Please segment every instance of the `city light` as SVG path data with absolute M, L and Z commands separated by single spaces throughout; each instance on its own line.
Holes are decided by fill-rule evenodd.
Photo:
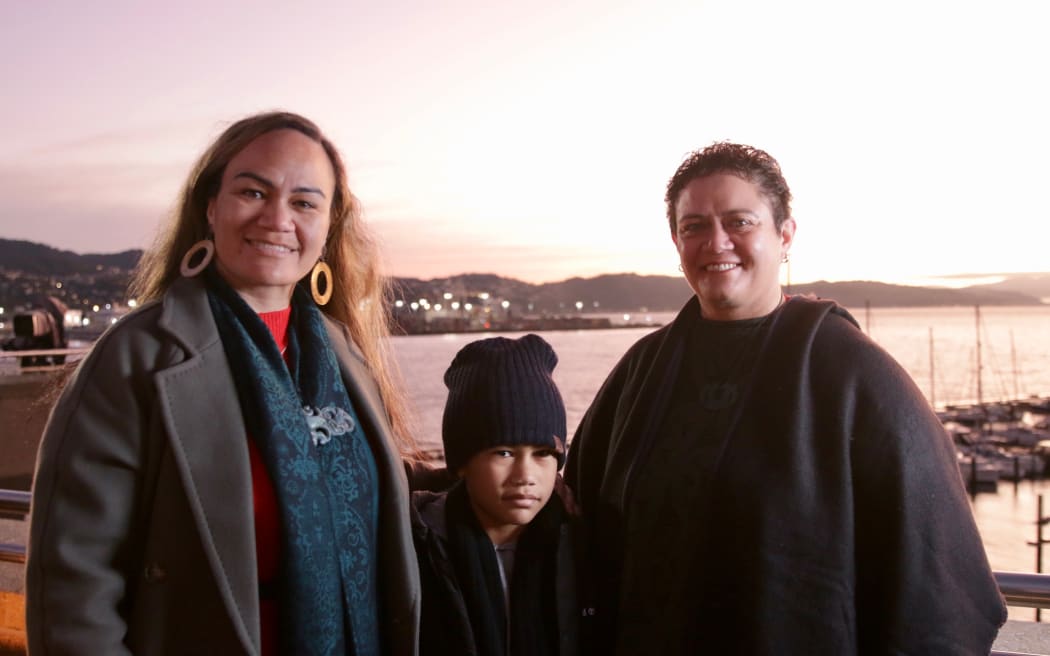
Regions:
M 458 301 L 454 301 L 453 303 L 452 301 L 451 307 L 453 310 L 457 310 L 460 308 L 460 304 Z
M 502 308 L 506 310 L 510 306 L 510 302 L 507 300 L 503 300 L 501 303 Z
M 92 308 L 95 313 L 99 312 L 100 308 L 100 306 L 96 304 L 92 306 Z
M 129 308 L 133 308 L 137 307 L 138 304 L 136 299 L 130 299 L 127 304 Z
M 433 306 L 436 312 L 437 311 L 441 311 L 443 306 L 441 305 L 443 304 L 438 303 Z
M 479 298 L 483 300 L 488 300 L 490 296 L 488 292 L 483 292 L 479 294 Z
M 446 300 L 450 300 L 453 298 L 453 294 L 449 292 L 445 292 L 442 297 Z
M 583 302 L 581 301 L 576 301 L 575 306 L 577 310 L 582 310 L 583 304 Z
M 404 307 L 404 301 L 400 299 L 395 301 L 395 307 L 400 308 Z
M 467 303 L 464 305 L 464 309 L 468 311 L 472 310 L 473 306 L 471 303 Z

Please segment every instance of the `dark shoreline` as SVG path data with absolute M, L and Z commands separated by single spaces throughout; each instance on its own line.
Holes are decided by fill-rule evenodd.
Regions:
M 406 324 L 398 321 L 392 328 L 391 334 L 395 336 L 411 336 L 422 335 L 520 332 L 536 332 L 570 330 L 604 330 L 630 328 L 658 328 L 666 324 L 655 322 L 637 322 L 615 323 L 605 317 L 554 317 L 531 319 L 487 322 L 483 324 L 473 324 L 463 321 L 423 321 Z

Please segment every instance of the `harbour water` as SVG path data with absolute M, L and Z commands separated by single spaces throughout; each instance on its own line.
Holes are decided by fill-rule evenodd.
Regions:
M 974 307 L 851 309 L 860 326 L 899 361 L 936 405 L 973 402 L 977 399 L 977 322 Z M 1050 306 L 1046 307 L 993 307 L 980 309 L 982 401 L 1050 394 Z M 994 569 L 1006 571 L 1035 571 L 1035 549 L 1026 543 L 1035 539 L 1037 494 L 1046 493 L 1046 513 L 1050 515 L 1050 481 L 999 482 L 996 492 L 981 492 L 972 498 L 973 511 Z M 650 327 L 584 331 L 559 331 L 543 333 L 560 357 L 554 376 L 565 399 L 570 435 L 574 430 L 607 374 L 631 344 L 655 328 Z M 457 351 L 466 343 L 484 336 L 473 333 L 395 337 L 394 350 L 416 412 L 418 433 L 424 447 L 439 447 L 441 415 L 446 393 L 441 377 Z M 668 321 L 674 314 L 652 316 L 655 325 Z M 1043 562 L 1050 569 L 1050 555 Z
M 862 328 L 900 362 L 928 397 L 933 396 L 936 405 L 976 401 L 976 321 L 973 307 L 851 310 Z M 1031 395 L 1050 396 L 1050 306 L 1042 307 L 994 307 L 981 309 L 982 397 L 984 401 Z M 558 354 L 560 362 L 554 374 L 566 403 L 570 436 L 610 370 L 631 344 L 675 316 L 671 313 L 631 316 L 630 321 L 652 321 L 652 326 L 593 330 L 543 332 Z M 1001 480 L 996 491 L 983 491 L 972 497 L 972 507 L 993 567 L 1002 571 L 1035 571 L 1035 549 L 1026 543 L 1035 539 L 1038 494 L 1046 494 L 1044 513 L 1050 514 L 1050 480 L 1025 480 L 1016 484 Z M 424 448 L 439 448 L 441 416 L 447 391 L 441 377 L 457 351 L 470 341 L 486 336 L 477 333 L 393 337 L 393 347 L 415 415 L 417 433 Z M 1046 555 L 1043 565 L 1050 570 L 1050 555 Z M 21 526 L 12 528 L 17 535 Z

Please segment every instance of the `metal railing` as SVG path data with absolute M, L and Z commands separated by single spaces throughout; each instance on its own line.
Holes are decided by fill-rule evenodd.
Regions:
M 88 352 L 89 348 L 82 347 L 78 348 L 44 349 L 20 350 L 0 350 L 0 358 L 9 358 L 32 357 L 82 355 Z
M 22 350 L 0 350 L 0 360 L 5 359 L 30 358 L 63 356 L 66 362 L 75 362 L 86 354 L 91 349 L 81 348 L 44 349 Z M 18 373 L 32 373 L 56 371 L 63 368 L 66 364 L 35 364 L 29 365 L 23 364 L 19 366 Z

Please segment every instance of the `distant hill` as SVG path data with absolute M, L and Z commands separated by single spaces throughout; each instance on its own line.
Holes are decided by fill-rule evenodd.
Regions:
M 861 307 L 867 305 L 874 307 L 917 307 L 940 306 L 1007 305 L 1041 305 L 1039 298 L 1013 291 L 1002 291 L 979 286 L 956 289 L 904 286 L 868 281 L 831 282 L 818 281 L 811 283 L 792 285 L 788 291 L 793 294 L 813 294 L 821 298 L 833 299 L 841 305 L 849 307 Z
M 1032 273 L 1030 274 L 1005 274 L 1005 279 L 1000 282 L 988 284 L 977 285 L 967 288 L 973 290 L 1003 291 L 1020 293 L 1040 299 L 1050 304 L 1050 273 Z
M 581 302 L 583 310 L 604 312 L 637 311 L 644 308 L 654 311 L 675 310 L 682 306 L 692 292 L 684 279 L 664 276 L 644 276 L 630 273 L 601 275 L 593 278 L 573 278 L 563 281 L 536 285 L 492 274 L 478 274 L 474 273 L 430 280 L 397 278 L 393 297 L 409 302 L 425 299 L 432 303 L 442 301 L 446 293 L 452 295 L 452 300 L 467 300 L 474 303 L 487 293 L 493 298 L 506 299 L 522 313 L 564 313 L 577 311 L 576 303 Z
M 535 313 L 557 313 L 574 312 L 576 303 L 581 302 L 585 311 L 671 311 L 680 309 L 692 292 L 683 278 L 674 276 L 643 276 L 635 274 L 611 274 L 588 278 L 572 278 L 564 281 L 534 285 L 492 274 L 469 274 L 433 280 L 399 279 L 401 286 L 394 296 L 408 302 L 426 299 L 432 303 L 441 301 L 444 293 L 451 293 L 455 299 L 476 298 L 483 293 L 509 300 L 514 306 Z M 793 294 L 810 294 L 834 300 L 847 307 L 905 307 L 995 305 L 1040 305 L 1040 299 L 1020 293 L 979 288 L 950 289 L 906 286 L 867 281 L 834 282 L 818 281 L 811 283 L 792 285 L 787 291 Z
M 577 301 L 585 312 L 675 311 L 683 305 L 692 292 L 681 276 L 647 276 L 630 273 L 609 274 L 588 278 L 575 277 L 559 282 L 534 284 L 489 273 L 467 273 L 438 279 L 396 278 L 392 287 L 392 298 L 411 302 L 426 299 L 431 303 L 443 303 L 445 293 L 458 300 L 480 299 L 486 292 L 492 299 L 508 300 L 519 313 L 575 313 Z M 13 306 L 46 289 L 27 290 L 25 284 L 14 284 L 13 278 L 45 278 L 57 275 L 83 279 L 83 288 L 69 290 L 71 297 L 63 299 L 73 307 L 103 300 L 121 300 L 129 274 L 143 253 L 139 249 L 112 254 L 78 254 L 27 241 L 0 239 L 0 271 L 5 271 L 7 284 L 0 284 L 0 307 L 6 303 Z M 1043 298 L 1050 299 L 1050 273 L 1006 274 L 1003 282 L 957 289 L 906 286 L 867 281 L 832 282 L 822 281 L 792 285 L 787 291 L 794 294 L 808 293 L 834 300 L 847 307 L 887 307 L 1001 305 L 1039 305 Z
M 466 273 L 451 277 L 426 280 L 414 278 L 395 278 L 393 282 L 393 297 L 410 302 L 425 298 L 432 302 L 442 302 L 444 293 L 452 294 L 455 298 L 464 298 L 488 292 L 493 298 L 522 299 L 530 295 L 535 285 L 518 280 L 490 274 Z
M 111 267 L 128 271 L 134 268 L 142 254 L 142 250 L 130 250 L 112 254 L 79 254 L 69 251 L 58 250 L 48 246 L 27 241 L 0 239 L 0 270 L 17 271 L 39 275 L 52 275 L 85 274 Z
M 549 283 L 538 286 L 534 295 L 535 303 L 546 307 L 573 308 L 577 301 L 582 301 L 587 310 L 624 311 L 635 311 L 644 309 L 652 311 L 677 310 L 686 302 L 692 293 L 684 278 L 652 275 L 646 276 L 628 273 L 602 275 L 592 278 L 575 277 L 561 282 Z

